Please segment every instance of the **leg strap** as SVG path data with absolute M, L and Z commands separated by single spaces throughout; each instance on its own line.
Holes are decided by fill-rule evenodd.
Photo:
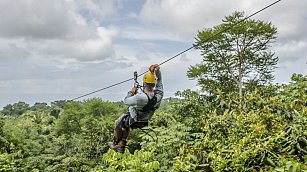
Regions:
M 121 122 L 121 126 L 125 129 L 129 129 L 130 127 L 130 123 L 129 125 L 131 117 L 129 113 L 127 111 L 127 114 L 122 118 Z

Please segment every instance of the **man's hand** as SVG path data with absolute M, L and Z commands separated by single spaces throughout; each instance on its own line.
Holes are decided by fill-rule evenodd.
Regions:
M 137 92 L 138 88 L 137 87 L 133 87 L 130 92 L 131 92 L 132 95 L 135 95 Z
M 149 71 L 153 73 L 155 73 L 160 70 L 160 66 L 157 64 L 153 64 L 155 65 L 151 65 L 149 68 Z

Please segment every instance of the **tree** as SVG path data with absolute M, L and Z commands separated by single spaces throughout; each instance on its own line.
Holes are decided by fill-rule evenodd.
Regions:
M 62 109 L 64 108 L 65 104 L 67 101 L 65 100 L 56 100 L 58 101 L 51 102 L 51 106 L 54 107 L 58 107 Z
M 4 148 L 6 147 L 4 146 L 6 141 L 5 140 L 3 137 L 3 127 L 5 124 L 5 120 L 3 116 L 2 115 L 1 113 L 0 116 L 0 155 L 2 153 Z
M 29 104 L 19 101 L 21 102 L 14 103 L 13 105 L 9 104 L 4 107 L 3 108 L 2 113 L 5 115 L 11 116 L 16 115 L 21 115 L 28 110 L 29 110 Z
M 29 110 L 29 104 L 19 101 L 21 102 L 15 103 L 13 105 L 13 115 L 21 115 L 28 110 Z
M 64 108 L 65 104 L 67 101 L 65 100 L 59 100 L 57 101 L 51 102 L 51 108 L 50 115 L 51 115 L 57 118 L 60 113 Z
M 40 112 L 49 112 L 50 111 L 50 107 L 46 104 L 48 103 L 42 103 L 36 102 L 30 109 L 30 110 Z
M 274 78 L 272 74 L 279 57 L 275 57 L 273 52 L 269 51 L 270 44 L 275 40 L 277 33 L 277 28 L 272 25 L 273 24 L 257 20 L 250 19 L 242 21 L 244 18 L 244 12 L 236 12 L 231 15 L 226 17 L 223 23 L 210 29 L 206 29 L 198 33 L 195 44 L 197 49 L 200 49 L 203 57 L 203 62 L 194 66 L 191 66 L 188 71 L 188 77 L 194 79 L 198 78 L 198 82 L 202 89 L 210 94 L 214 93 L 217 89 L 227 93 L 232 92 L 238 92 L 241 106 L 244 85 L 250 87 L 270 83 Z
M 4 108 L 3 106 L 3 110 L 1 112 L 5 115 L 10 116 L 8 115 L 12 115 L 13 111 L 13 106 L 10 104 L 6 105 Z

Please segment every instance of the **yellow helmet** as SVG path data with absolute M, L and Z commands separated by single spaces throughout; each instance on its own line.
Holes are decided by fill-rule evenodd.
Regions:
M 156 75 L 152 73 L 149 71 L 145 73 L 143 77 L 143 82 L 146 83 L 156 84 L 156 79 L 157 81 Z

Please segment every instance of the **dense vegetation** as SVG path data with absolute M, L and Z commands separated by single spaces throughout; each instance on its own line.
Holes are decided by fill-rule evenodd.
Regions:
M 164 99 L 162 106 L 152 119 L 151 127 L 156 133 L 149 131 L 153 138 L 139 130 L 133 130 L 125 153 L 121 154 L 108 149 L 107 142 L 111 140 L 114 120 L 127 109 L 120 103 L 105 102 L 100 99 L 92 99 L 81 102 L 67 102 L 61 101 L 53 102 L 51 106 L 43 103 L 37 103 L 31 106 L 23 102 L 8 105 L 1 110 L 0 123 L 0 171 L 130 171 L 252 171 L 307 171 L 307 76 L 299 75 L 293 75 L 291 83 L 280 86 L 268 86 L 257 89 L 244 97 L 243 111 L 237 110 L 238 100 L 237 94 L 226 94 L 218 91 L 214 97 L 187 90 L 179 93 L 182 99 Z

